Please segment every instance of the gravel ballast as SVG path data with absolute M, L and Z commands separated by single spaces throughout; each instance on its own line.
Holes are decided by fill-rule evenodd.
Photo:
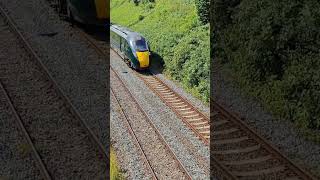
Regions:
M 113 90 L 114 88 L 114 93 L 122 107 L 126 113 L 129 118 L 128 119 L 134 132 L 135 133 L 142 148 L 146 155 L 146 156 L 159 179 L 166 179 L 164 178 L 173 179 L 179 179 L 184 177 L 184 172 L 179 166 L 179 162 L 176 161 L 170 152 L 166 147 L 162 140 L 158 135 L 148 120 L 141 111 L 130 95 L 125 89 L 124 87 L 115 76 L 112 70 L 110 78 L 111 78 L 111 86 Z
M 123 175 L 128 179 L 149 179 L 151 178 L 150 174 L 146 168 L 146 163 L 141 160 L 140 156 L 136 156 L 139 154 L 139 150 L 136 147 L 124 123 L 123 116 L 120 111 L 118 106 L 116 105 L 116 101 L 113 96 L 110 96 L 111 103 L 110 110 L 110 129 L 111 145 L 115 150 Z
M 174 91 L 187 100 L 195 107 L 200 111 L 206 115 L 208 118 L 210 114 L 210 107 L 198 99 L 193 96 L 189 93 L 186 92 L 180 84 L 169 79 L 163 74 L 159 72 L 158 67 L 160 63 L 153 63 L 151 66 L 150 70 L 153 74 L 159 78 Z
M 205 146 L 202 142 L 195 137 L 195 136 L 169 108 L 144 84 L 142 80 L 137 77 L 123 61 L 114 51 L 110 51 L 111 65 L 118 73 L 139 103 L 146 112 L 156 126 L 174 151 L 180 160 L 194 178 L 205 179 L 209 179 L 209 148 Z M 196 152 L 191 150 L 186 144 L 186 142 L 196 150 Z M 203 161 L 198 159 L 198 157 L 202 157 Z
M 51 79 L 45 74 L 43 67 L 39 65 L 35 57 L 29 55 L 24 47 L 13 33 L 8 32 L 1 32 L 2 39 L 5 43 L 2 47 L 3 50 L 2 55 L 7 58 L 1 60 L 0 79 L 17 112 L 41 158 L 48 172 L 53 179 L 87 178 L 91 177 L 96 178 L 107 178 L 107 160 L 97 144 L 90 139 L 90 134 L 73 112 L 71 107 L 57 90 L 55 85 Z
M 107 60 L 99 57 L 93 49 L 77 35 L 67 22 L 61 21 L 46 1 L 42 0 L 17 1 L 3 0 L 2 4 L 5 8 L 36 52 L 60 87 L 68 97 L 81 115 L 102 143 L 107 147 L 109 142 L 108 127 L 109 129 L 108 116 L 109 101 L 108 94 L 109 90 L 107 84 L 108 84 L 107 67 Z M 58 33 L 53 36 L 46 36 L 45 33 Z
M 38 163 L 33 152 L 30 147 L 15 118 L 13 110 L 10 107 L 4 94 L 2 90 L 0 90 L 0 168 L 0 179 L 41 179 L 42 176 L 39 170 Z

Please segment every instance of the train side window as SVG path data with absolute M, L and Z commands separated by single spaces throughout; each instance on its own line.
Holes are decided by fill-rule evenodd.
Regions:
M 126 41 L 124 38 L 121 38 L 121 51 L 125 51 L 125 47 Z
M 123 45 L 124 41 L 123 43 L 123 39 L 124 38 L 120 37 L 120 50 L 123 51 L 124 47 L 123 49 Z
M 125 51 L 128 51 L 129 46 L 127 40 L 124 45 Z

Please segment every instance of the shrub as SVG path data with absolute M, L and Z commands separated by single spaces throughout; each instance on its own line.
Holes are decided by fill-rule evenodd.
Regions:
M 141 21 L 145 18 L 144 17 L 143 15 L 139 15 L 139 19 L 138 17 L 139 21 Z
M 207 24 L 209 21 L 209 17 L 210 1 L 208 0 L 195 0 L 195 3 L 197 8 L 197 12 L 200 20 L 203 24 Z
M 320 116 L 318 103 L 320 99 L 319 85 L 320 53 L 320 22 L 320 3 L 315 0 L 298 1 L 282 0 L 276 2 L 272 2 L 267 0 L 242 0 L 237 1 L 233 4 L 219 4 L 225 8 L 226 13 L 222 17 L 220 21 L 218 17 L 213 17 L 214 23 L 217 24 L 215 34 L 216 35 L 214 52 L 220 62 L 230 67 L 239 86 L 248 92 L 248 93 L 257 97 L 273 112 L 280 117 L 292 120 L 298 125 L 305 128 L 320 128 Z M 213 7 L 212 12 L 223 14 Z M 225 0 L 219 0 L 220 3 Z
M 209 75 L 210 64 L 209 49 L 210 44 L 209 39 L 209 32 L 207 26 L 197 28 L 186 35 L 173 50 L 174 53 L 171 61 L 167 68 L 171 76 L 180 81 L 182 81 L 185 87 L 191 89 L 195 89 L 197 94 L 199 98 L 207 102 L 209 98 L 209 86 L 210 82 Z

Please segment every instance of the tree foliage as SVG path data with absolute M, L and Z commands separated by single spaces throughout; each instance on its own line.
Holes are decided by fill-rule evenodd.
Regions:
M 295 1 L 287 0 L 272 1 L 266 0 L 235 0 L 228 3 L 224 0 L 218 0 L 211 12 L 216 13 L 213 18 L 216 28 L 214 32 L 217 38 L 214 40 L 216 44 L 215 48 L 217 59 L 222 63 L 230 65 L 239 85 L 258 97 L 274 112 L 284 118 L 289 119 L 304 127 L 313 128 L 320 128 L 320 113 L 319 109 L 320 91 L 319 87 L 320 71 L 320 3 L 316 0 Z

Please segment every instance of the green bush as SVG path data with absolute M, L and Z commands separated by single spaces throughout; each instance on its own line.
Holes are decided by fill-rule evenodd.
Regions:
M 203 24 L 207 24 L 209 21 L 209 17 L 210 1 L 208 0 L 195 0 L 195 3 L 197 8 L 197 12 L 200 20 Z
M 320 67 L 320 30 L 320 3 L 315 0 L 298 1 L 282 0 L 274 2 L 266 0 L 242 0 L 229 4 L 217 3 L 211 11 L 216 13 L 213 18 L 214 22 L 217 26 L 214 32 L 217 38 L 214 41 L 215 46 L 213 50 L 217 59 L 222 63 L 231 68 L 237 83 L 250 94 L 260 98 L 263 103 L 273 112 L 283 118 L 292 120 L 298 125 L 305 128 L 320 128 L 320 113 L 319 104 L 320 96 L 319 81 L 320 75 L 319 71 Z M 216 8 L 223 7 L 226 12 L 219 21 L 218 14 L 224 14 Z M 225 0 L 219 0 L 220 3 Z
M 204 101 L 208 101 L 209 97 L 209 90 L 210 80 L 209 78 L 210 60 L 208 57 L 210 53 L 209 51 L 210 42 L 208 38 L 209 34 L 208 27 L 206 26 L 200 26 L 182 38 L 178 45 L 174 47 L 173 52 L 174 52 L 170 62 L 170 66 L 167 66 L 168 71 L 172 77 L 182 82 L 186 88 L 195 88 L 198 96 Z
M 145 17 L 143 15 L 139 15 L 139 19 L 138 17 L 139 21 L 142 21 Z

